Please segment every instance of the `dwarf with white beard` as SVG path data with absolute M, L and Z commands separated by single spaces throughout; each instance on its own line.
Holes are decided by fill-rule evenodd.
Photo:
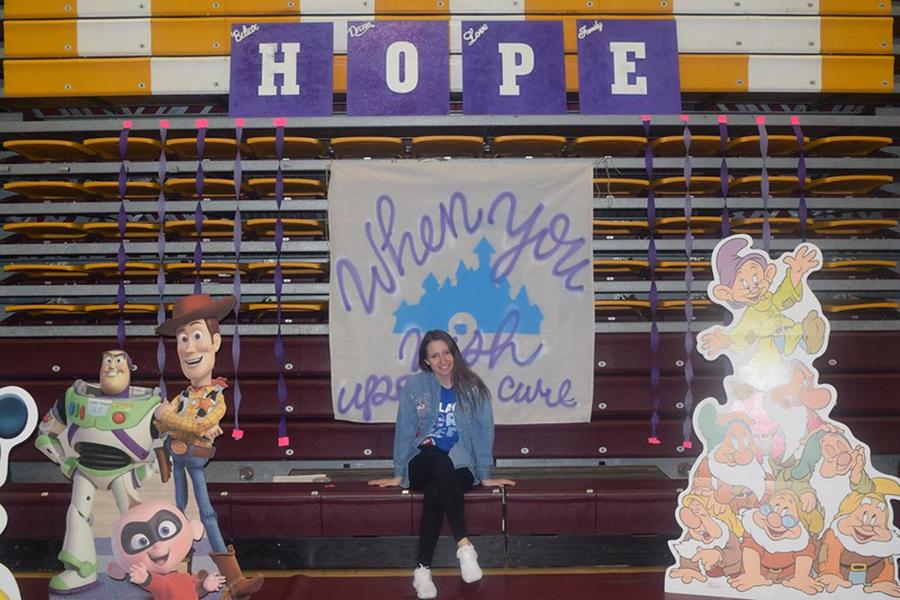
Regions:
M 876 478 L 874 482 L 876 491 L 868 494 L 851 493 L 841 502 L 838 514 L 823 537 L 819 557 L 819 580 L 828 592 L 862 585 L 862 591 L 868 593 L 882 592 L 893 597 L 900 597 L 900 586 L 897 582 L 894 557 L 900 553 L 900 538 L 891 526 L 890 507 L 886 496 L 900 496 L 900 485 L 894 479 Z
M 719 417 L 715 400 L 709 399 L 700 404 L 697 410 L 698 429 L 708 448 L 713 448 L 707 456 L 698 461 L 692 479 L 694 491 L 712 498 L 710 508 L 714 514 L 721 515 L 727 507 L 737 514 L 743 509 L 755 506 L 765 494 L 767 482 L 766 473 L 758 460 L 759 450 L 753 438 L 746 415 L 731 413 Z
M 861 444 L 853 448 L 843 433 L 834 425 L 826 424 L 808 438 L 798 463 L 790 472 L 790 478 L 796 481 L 807 481 L 815 491 L 824 516 L 824 522 L 828 525 L 837 513 L 841 502 L 850 492 L 869 493 L 874 491 L 874 483 L 865 470 L 867 462 L 865 449 Z
M 812 535 L 821 530 L 821 522 L 817 520 L 814 514 L 802 511 L 801 506 L 809 503 L 808 495 L 813 494 L 812 490 L 806 489 L 799 492 L 792 487 L 775 491 L 760 507 L 745 510 L 741 514 L 741 522 L 746 532 L 742 541 L 742 574 L 728 580 L 732 587 L 741 592 L 761 586 L 767 586 L 778 583 L 811 595 L 822 591 L 825 587 L 811 576 L 816 553 Z
M 679 557 L 679 563 L 670 572 L 669 577 L 680 579 L 684 584 L 695 580 L 703 582 L 709 578 L 737 576 L 741 570 L 741 549 L 739 539 L 743 529 L 733 512 L 729 508 L 718 518 L 708 510 L 709 498 L 694 494 L 686 494 L 682 500 L 682 506 L 678 513 L 679 521 L 686 530 L 682 540 L 669 542 L 672 548 Z

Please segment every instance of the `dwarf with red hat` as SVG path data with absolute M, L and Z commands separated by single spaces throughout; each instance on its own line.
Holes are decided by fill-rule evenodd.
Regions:
M 248 598 L 262 587 L 263 577 L 244 578 L 232 547 L 225 545 L 207 492 L 205 466 L 215 455 L 214 439 L 223 432 L 219 425 L 226 412 L 224 392 L 228 382 L 223 378 L 212 378 L 216 354 L 222 343 L 218 322 L 233 310 L 236 301 L 233 295 L 216 301 L 206 294 L 194 294 L 180 298 L 175 302 L 172 317 L 157 328 L 157 334 L 176 337 L 178 358 L 184 375 L 190 380 L 190 385 L 171 401 L 162 403 L 156 412 L 156 424 L 160 432 L 168 434 L 165 445 L 172 458 L 177 508 L 183 511 L 187 503 L 187 488 L 186 475 L 190 476 L 202 523 L 207 532 L 212 550 L 211 557 L 226 580 L 226 588 L 230 597 L 235 599 Z

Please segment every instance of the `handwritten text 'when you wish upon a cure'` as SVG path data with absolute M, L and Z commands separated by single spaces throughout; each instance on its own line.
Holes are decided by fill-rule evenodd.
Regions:
M 350 312 L 356 309 L 372 315 L 383 296 L 393 296 L 412 265 L 423 267 L 449 243 L 463 236 L 483 235 L 486 231 L 499 229 L 506 245 L 491 265 L 491 274 L 495 282 L 507 277 L 523 259 L 531 266 L 549 263 L 551 276 L 568 292 L 585 292 L 585 284 L 575 280 L 590 268 L 590 259 L 580 257 L 587 239 L 572 234 L 570 216 L 560 212 L 551 213 L 542 202 L 529 211 L 521 209 L 515 194 L 508 192 L 498 194 L 486 209 L 471 206 L 464 194 L 457 192 L 438 205 L 436 217 L 426 214 L 419 219 L 416 230 L 396 228 L 397 207 L 390 195 L 382 195 L 376 200 L 374 219 L 364 223 L 365 238 L 372 253 L 372 264 L 361 266 L 343 256 L 334 262 L 333 273 L 344 310 Z M 489 341 L 477 330 L 460 340 L 461 351 L 468 364 L 475 367 L 480 363 L 492 370 L 504 359 L 506 365 L 518 368 L 531 365 L 538 361 L 543 348 L 540 343 L 531 351 L 521 351 L 517 345 L 518 313 L 512 310 Z M 364 420 L 371 420 L 373 408 L 389 401 L 398 401 L 401 386 L 410 375 L 395 378 L 382 374 L 370 374 L 357 383 L 339 390 L 337 407 L 341 415 L 360 410 Z M 567 378 L 553 387 L 540 378 L 532 383 L 521 383 L 509 372 L 501 376 L 494 394 L 500 402 L 527 404 L 542 400 L 548 407 L 572 408 L 577 402 L 571 395 L 572 382 Z M 413 328 L 405 333 L 395 356 L 402 362 L 411 359 L 411 374 L 418 371 L 416 352 L 408 347 L 412 341 L 417 345 L 422 332 Z

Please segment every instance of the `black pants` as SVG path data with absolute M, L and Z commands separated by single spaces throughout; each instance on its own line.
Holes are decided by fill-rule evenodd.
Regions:
M 468 468 L 455 469 L 447 453 L 434 446 L 424 446 L 418 454 L 409 463 L 410 488 L 424 492 L 423 507 L 420 524 L 418 560 L 419 564 L 430 567 L 445 513 L 455 540 L 458 541 L 468 536 L 464 518 L 464 493 L 472 489 L 474 480 L 472 473 Z

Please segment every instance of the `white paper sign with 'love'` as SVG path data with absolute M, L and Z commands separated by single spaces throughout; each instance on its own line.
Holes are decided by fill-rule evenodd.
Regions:
M 499 423 L 552 423 L 589 421 L 592 403 L 594 331 L 592 260 L 592 165 L 590 161 L 493 160 L 425 162 L 350 161 L 333 163 L 329 193 L 329 215 L 332 265 L 329 326 L 334 414 L 339 419 L 363 422 L 393 422 L 400 388 L 408 377 L 418 372 L 418 345 L 426 330 L 444 329 L 456 338 L 465 360 L 485 381 L 493 395 L 495 420 Z

